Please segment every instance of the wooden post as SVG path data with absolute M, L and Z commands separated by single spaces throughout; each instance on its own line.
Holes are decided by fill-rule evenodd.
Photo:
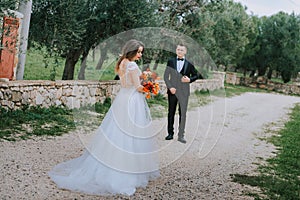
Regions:
M 0 62 L 0 78 L 7 78 L 12 81 L 15 77 L 14 76 L 14 69 L 16 65 L 17 60 L 16 55 L 16 46 L 18 39 L 19 19 L 14 17 L 5 16 L 3 19 L 3 32 L 1 40 Z

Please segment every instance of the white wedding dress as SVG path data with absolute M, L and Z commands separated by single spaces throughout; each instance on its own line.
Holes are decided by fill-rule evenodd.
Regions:
M 50 171 L 49 175 L 59 188 L 63 188 L 84 193 L 101 195 L 118 194 L 133 195 L 137 187 L 145 187 L 149 180 L 153 180 L 159 176 L 159 166 L 153 139 L 154 138 L 149 108 L 143 94 L 136 91 L 136 89 L 140 84 L 139 76 L 141 72 L 135 62 L 130 62 L 125 66 L 121 67 L 119 72 L 121 88 L 104 119 L 99 127 L 91 138 L 90 142 L 86 145 L 86 149 L 82 156 L 59 164 Z

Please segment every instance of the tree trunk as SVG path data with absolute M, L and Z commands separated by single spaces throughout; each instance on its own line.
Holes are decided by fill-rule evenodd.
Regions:
M 150 70 L 150 63 L 145 63 L 142 67 L 142 71 L 146 71 L 149 67 Z
M 97 64 L 96 69 L 99 70 L 101 69 L 105 59 L 106 59 L 107 55 L 107 48 L 102 48 L 100 51 L 100 58 Z
M 266 74 L 267 68 L 265 64 L 262 65 L 262 64 L 258 66 L 258 76 L 264 76 Z
M 95 62 L 95 58 L 96 46 L 92 51 L 92 61 Z
M 246 77 L 247 71 L 247 69 L 245 67 L 243 70 L 243 76 Z
M 158 58 L 157 61 L 156 59 L 153 67 L 153 70 L 157 70 L 159 62 Z
M 250 77 L 254 77 L 254 76 L 256 72 L 256 70 L 251 70 L 249 76 Z
M 281 71 L 281 76 L 284 83 L 288 83 L 291 79 L 291 72 L 288 70 L 285 70 Z
M 78 80 L 85 80 L 85 70 L 87 66 L 86 64 L 88 55 L 88 51 L 87 51 L 83 53 L 81 64 L 80 70 L 78 76 Z
M 267 77 L 270 81 L 272 78 L 272 74 L 273 70 L 271 69 L 270 68 L 267 74 Z
M 18 63 L 16 75 L 16 79 L 19 80 L 23 80 L 25 66 L 27 49 L 28 43 L 28 38 L 30 22 L 32 5 L 32 0 L 28 0 L 26 1 L 21 1 L 20 3 L 19 10 L 24 16 L 22 24 L 20 40 L 19 54 L 18 59 Z
M 62 80 L 73 80 L 74 78 L 74 71 L 76 63 L 77 63 L 82 52 L 81 50 L 73 50 L 68 53 L 66 57 L 65 65 L 63 73 Z

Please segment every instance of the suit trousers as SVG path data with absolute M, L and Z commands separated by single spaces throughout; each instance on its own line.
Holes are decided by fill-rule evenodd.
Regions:
M 174 122 L 177 105 L 178 103 L 179 105 L 179 120 L 178 137 L 180 138 L 184 138 L 186 119 L 186 115 L 187 111 L 188 101 L 189 96 L 186 96 L 168 93 L 168 124 L 167 126 L 168 134 L 174 135 Z

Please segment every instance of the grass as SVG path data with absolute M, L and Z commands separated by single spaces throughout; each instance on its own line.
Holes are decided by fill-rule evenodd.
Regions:
M 16 140 L 33 138 L 31 137 L 36 136 L 58 136 L 73 130 L 79 126 L 84 127 L 92 128 L 98 126 L 104 115 L 108 110 L 111 104 L 111 100 L 108 98 L 102 103 L 98 103 L 78 109 L 69 109 L 57 107 L 44 108 L 40 107 L 29 107 L 19 110 L 12 111 L 1 109 L 0 112 L 0 118 L 2 119 L 2 123 L 0 125 L 0 140 L 16 141 Z
M 194 94 L 195 94 L 197 102 L 194 102 L 195 105 L 193 106 L 202 106 L 210 103 L 216 98 L 225 98 L 225 97 L 229 98 L 235 96 L 240 95 L 247 92 L 267 92 L 264 90 L 260 89 L 256 89 L 242 86 L 227 84 L 225 84 L 225 88 L 223 89 L 217 89 L 212 91 L 206 90 L 196 90 Z M 191 99 L 190 97 L 189 104 L 193 104 Z
M 269 92 L 269 91 L 257 88 L 253 88 L 242 86 L 237 85 L 225 84 L 225 87 L 226 97 L 231 97 L 242 94 L 242 93 L 249 92 Z
M 82 107 L 78 109 L 69 109 L 57 107 L 44 108 L 40 107 L 27 107 L 21 110 L 10 111 L 3 109 L 0 110 L 0 117 L 2 121 L 0 125 L 0 140 L 16 141 L 22 139 L 28 139 L 34 136 L 58 136 L 78 128 L 81 130 L 90 131 L 98 127 L 111 105 L 111 99 L 108 98 L 102 103 L 97 102 L 96 104 Z M 150 108 L 152 110 L 164 108 L 167 104 L 166 98 L 162 95 L 158 95 L 151 99 L 147 100 Z M 160 115 L 154 115 L 153 118 L 164 117 L 161 116 L 162 112 L 150 112 L 153 113 L 160 113 Z
M 152 119 L 156 119 L 166 117 L 167 115 L 167 109 L 166 111 L 167 105 L 167 99 L 163 95 L 159 93 L 159 94 L 149 99 L 147 99 L 148 106 L 149 106 Z
M 39 51 L 34 49 L 31 49 L 27 51 L 25 67 L 24 72 L 24 77 L 22 77 L 26 80 L 51 80 L 51 74 L 54 67 L 49 67 L 54 65 L 55 62 L 57 64 L 55 65 L 63 66 L 63 60 L 61 59 L 56 62 L 54 58 L 51 58 L 45 59 L 44 56 L 45 53 L 43 51 Z M 60 79 L 62 76 L 63 69 L 62 67 L 57 67 L 56 69 L 59 76 L 60 74 Z
M 268 80 L 278 83 L 285 83 L 283 81 L 280 77 L 281 76 L 277 77 L 273 77 L 270 79 Z M 239 72 L 233 72 L 236 73 L 238 77 L 250 77 L 249 76 L 248 74 L 245 76 L 244 75 L 243 73 Z M 293 79 L 292 79 L 287 83 L 284 84 L 294 84 Z
M 32 48 L 27 51 L 27 53 L 24 74 L 24 80 L 61 80 L 64 68 L 65 63 L 65 59 L 58 57 L 51 57 L 47 51 L 43 49 L 38 49 Z M 114 70 L 117 58 L 113 55 L 109 54 L 105 60 L 101 69 L 97 70 L 95 69 L 100 56 L 99 50 L 95 50 L 94 57 L 92 50 L 87 58 L 87 66 L 85 72 L 85 80 L 112 80 L 115 76 L 115 72 Z M 156 70 L 153 70 L 154 60 L 150 65 L 151 70 L 155 72 L 162 78 L 166 65 L 166 63 L 159 63 Z M 74 79 L 77 79 L 80 68 L 80 62 L 79 60 L 75 67 L 74 74 Z M 205 72 L 205 76 L 212 77 L 212 73 Z M 140 63 L 138 64 L 141 66 L 144 64 Z
M 26 62 L 25 64 L 24 77 L 25 80 L 61 80 L 64 68 L 65 62 L 66 61 L 62 58 L 49 57 L 46 51 L 42 49 L 41 50 L 32 48 L 27 51 Z M 115 76 L 115 72 L 114 70 L 117 58 L 113 55 L 109 54 L 105 60 L 101 69 L 99 70 L 95 69 L 98 61 L 100 57 L 100 53 L 97 49 L 95 52 L 95 57 L 92 56 L 92 50 L 87 59 L 87 66 L 85 72 L 85 80 L 100 80 L 104 81 L 109 80 L 113 80 Z M 165 68 L 165 64 L 158 64 L 157 70 L 151 70 L 158 74 L 161 78 Z M 79 60 L 75 67 L 74 74 L 74 79 L 77 79 L 80 68 L 80 62 Z M 154 62 L 149 65 L 152 66 L 154 65 Z
M 290 116 L 290 121 L 287 122 L 282 130 L 280 130 L 277 136 L 273 136 L 270 141 L 277 147 L 278 151 L 275 157 L 268 159 L 266 165 L 259 166 L 259 175 L 255 176 L 249 176 L 240 174 L 236 174 L 232 175 L 234 181 L 239 183 L 258 187 L 262 189 L 262 194 L 256 193 L 250 193 L 249 195 L 253 196 L 257 199 L 270 199 L 275 200 L 288 199 L 292 200 L 300 199 L 300 128 L 300 103 L 294 107 Z
M 48 57 L 47 51 L 32 48 L 27 51 L 27 53 L 24 74 L 24 80 L 61 80 L 64 68 L 65 62 L 64 58 Z M 116 60 L 113 56 L 109 55 L 103 64 L 102 69 L 98 70 L 95 69 L 99 58 L 99 54 L 96 54 L 95 59 L 93 59 L 92 55 L 89 55 L 87 61 L 87 66 L 85 72 L 86 80 L 112 80 L 115 75 L 114 68 Z M 80 68 L 80 61 L 75 66 L 74 74 L 74 78 L 76 81 Z
M 22 110 L 10 111 L 1 109 L 0 116 L 2 120 L 0 127 L 0 138 L 5 140 L 14 141 L 20 139 L 27 139 L 33 136 L 38 136 L 49 135 L 51 136 L 60 135 L 70 130 L 74 129 L 74 124 L 72 114 L 70 110 L 54 107 L 49 108 L 33 107 L 29 108 L 25 108 Z

